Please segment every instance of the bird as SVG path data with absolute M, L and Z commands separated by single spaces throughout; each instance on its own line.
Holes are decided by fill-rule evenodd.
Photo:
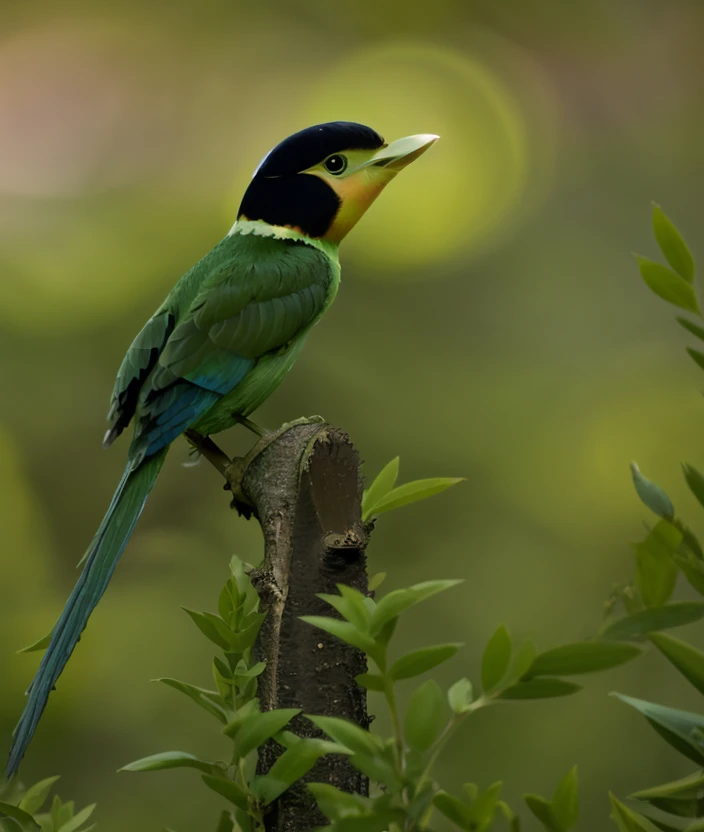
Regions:
M 420 156 L 440 138 L 434 134 L 416 134 L 387 143 L 376 130 L 356 122 L 333 121 L 302 129 L 275 146 L 260 162 L 244 194 L 232 229 L 213 249 L 184 274 L 132 342 L 119 369 L 109 407 L 108 428 L 102 445 L 109 447 L 132 422 L 133 430 L 126 466 L 105 515 L 83 560 L 83 570 L 54 628 L 36 674 L 28 690 L 25 708 L 15 729 L 6 771 L 9 780 L 17 771 L 57 681 L 106 587 L 135 527 L 173 441 L 186 431 L 207 437 L 244 421 L 274 392 L 293 365 L 309 333 L 334 300 L 340 283 L 339 245 L 385 187 L 405 167 Z

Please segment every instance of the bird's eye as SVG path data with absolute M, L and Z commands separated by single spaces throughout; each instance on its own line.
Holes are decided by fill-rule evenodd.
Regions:
M 348 165 L 348 160 L 344 155 L 336 154 L 327 158 L 324 163 L 326 170 L 333 175 L 339 175 L 345 171 Z

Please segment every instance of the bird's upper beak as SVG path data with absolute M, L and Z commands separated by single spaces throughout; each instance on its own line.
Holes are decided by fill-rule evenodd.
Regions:
M 440 138 L 436 134 L 418 134 L 396 140 L 380 150 L 364 165 L 380 167 L 396 172 L 401 170 L 420 156 Z

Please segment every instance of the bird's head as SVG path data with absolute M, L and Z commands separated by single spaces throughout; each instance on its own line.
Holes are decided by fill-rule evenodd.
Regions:
M 330 122 L 305 129 L 287 138 L 266 155 L 256 170 L 239 209 L 238 221 L 261 221 L 270 225 L 288 227 L 309 237 L 339 243 L 362 216 L 384 187 L 401 170 L 421 155 L 437 140 L 438 136 L 430 134 L 413 135 L 388 144 L 371 128 L 353 122 Z

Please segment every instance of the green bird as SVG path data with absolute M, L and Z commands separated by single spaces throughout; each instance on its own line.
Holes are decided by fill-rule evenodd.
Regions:
M 14 733 L 6 776 L 16 773 L 53 689 L 115 569 L 154 485 L 171 443 L 187 429 L 207 437 L 244 420 L 274 392 L 294 363 L 309 333 L 335 298 L 340 280 L 338 246 L 394 175 L 427 150 L 439 137 L 429 134 L 413 135 L 387 144 L 376 131 L 353 122 L 331 122 L 307 128 L 285 139 L 264 157 L 245 192 L 236 221 L 228 235 L 182 277 L 131 344 L 118 372 L 108 416 L 109 426 L 103 445 L 108 448 L 132 421 L 134 432 L 124 473 L 86 555 L 84 568 L 51 634 L 49 645 L 27 693 L 28 701 Z

